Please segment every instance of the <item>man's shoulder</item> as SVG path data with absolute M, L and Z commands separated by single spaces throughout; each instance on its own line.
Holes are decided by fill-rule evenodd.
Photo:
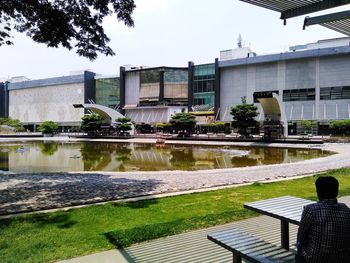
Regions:
M 305 210 L 312 211 L 322 209 L 333 209 L 342 210 L 345 212 L 346 212 L 350 213 L 350 209 L 346 204 L 337 202 L 338 203 L 330 203 L 322 202 L 318 202 L 316 203 L 310 204 L 304 207 Z

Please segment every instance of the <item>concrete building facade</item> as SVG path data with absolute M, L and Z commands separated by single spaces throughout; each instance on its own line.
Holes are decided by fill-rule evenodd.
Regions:
M 228 122 L 233 121 L 230 112 L 231 107 L 241 103 L 241 98 L 246 97 L 248 103 L 256 103 L 259 109 L 258 121 L 274 120 L 281 121 L 289 135 L 302 132 L 301 122 L 306 119 L 314 122 L 313 133 L 327 133 L 329 124 L 333 120 L 350 119 L 350 38 L 342 38 L 292 47 L 289 52 L 259 56 L 247 49 L 226 50 L 222 60 L 216 59 L 213 63 L 197 65 L 190 61 L 186 67 L 120 68 L 119 76 L 96 77 L 94 73 L 86 71 L 79 75 L 21 82 L 0 84 L 0 116 L 9 116 L 20 120 L 26 125 L 36 125 L 46 120 L 53 120 L 63 126 L 79 126 L 84 110 L 72 107 L 73 104 L 97 103 L 120 111 L 137 123 L 147 123 L 168 122 L 173 114 L 183 111 L 212 111 L 212 120 Z
M 83 74 L 54 78 L 20 82 L 8 83 L 8 92 L 9 96 L 8 111 L 10 117 L 21 121 L 25 127 L 35 131 L 35 127 L 45 121 L 50 120 L 56 122 L 62 127 L 80 126 L 81 118 L 84 113 L 84 109 L 75 109 L 72 104 L 80 104 L 87 103 L 91 100 L 95 100 L 95 82 L 94 78 L 95 74 L 86 70 Z

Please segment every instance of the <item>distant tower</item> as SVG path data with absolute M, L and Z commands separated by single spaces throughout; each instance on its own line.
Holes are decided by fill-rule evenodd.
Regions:
M 240 33 L 237 40 L 237 44 L 238 48 L 242 48 L 242 38 Z

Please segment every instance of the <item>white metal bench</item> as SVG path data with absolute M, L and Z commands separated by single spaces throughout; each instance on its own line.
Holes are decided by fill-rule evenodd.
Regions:
M 208 234 L 208 239 L 225 248 L 233 253 L 233 263 L 240 263 L 243 258 L 251 262 L 256 263 L 273 263 L 271 262 L 290 263 L 295 262 L 295 253 L 282 248 L 270 243 L 237 229 L 232 229 Z

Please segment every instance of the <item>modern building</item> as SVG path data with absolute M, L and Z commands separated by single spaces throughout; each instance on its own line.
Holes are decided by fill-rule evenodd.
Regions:
M 170 67 L 140 68 L 120 67 L 119 76 L 102 77 L 87 71 L 77 75 L 39 80 L 4 83 L 0 83 L 0 116 L 8 116 L 18 119 L 30 127 L 37 125 L 46 120 L 57 121 L 62 127 L 79 126 L 84 109 L 73 108 L 72 104 L 81 104 L 96 103 L 120 111 L 136 123 L 149 123 L 168 122 L 174 113 L 186 111 L 204 112 L 202 120 L 231 122 L 230 108 L 241 103 L 241 98 L 246 97 L 248 103 L 256 103 L 259 109 L 258 121 L 265 123 L 266 127 L 279 129 L 282 134 L 298 134 L 304 131 L 302 125 L 303 120 L 313 120 L 313 134 L 324 134 L 329 132 L 329 123 L 334 120 L 350 119 L 350 38 L 339 38 L 291 47 L 290 51 L 276 54 L 258 55 L 247 48 L 240 46 L 235 49 L 222 51 L 219 58 L 212 63 L 197 65 L 190 61 L 186 67 Z
M 154 124 L 158 122 L 168 122 L 173 114 L 188 110 L 188 86 L 189 72 L 188 68 L 163 67 L 151 68 L 140 68 L 127 70 L 125 67 L 120 67 L 120 108 L 124 111 L 125 115 L 137 123 L 150 123 Z
M 89 71 L 85 71 L 78 75 L 72 75 L 68 76 L 44 79 L 18 82 L 11 82 L 7 84 L 8 94 L 8 116 L 15 119 L 19 119 L 28 130 L 35 130 L 36 126 L 47 120 L 51 120 L 58 123 L 63 129 L 65 127 L 80 126 L 81 118 L 84 113 L 84 109 L 76 109 L 71 105 L 79 103 L 89 103 L 89 101 L 94 100 L 96 91 L 95 86 L 95 74 Z

